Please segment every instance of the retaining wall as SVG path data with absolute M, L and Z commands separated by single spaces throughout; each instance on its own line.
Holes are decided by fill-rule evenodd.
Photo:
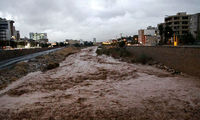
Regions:
M 19 50 L 21 49 L 17 50 L 1 50 L 0 53 L 0 61 L 7 60 L 8 59 L 17 57 L 30 54 L 43 51 L 48 50 L 53 48 L 36 48 L 34 49 L 25 49 Z
M 127 50 L 136 56 L 136 57 L 141 55 L 144 54 L 147 56 L 152 58 L 157 61 L 162 63 L 172 68 L 174 68 L 180 71 L 188 74 L 191 75 L 200 77 L 200 47 L 175 47 L 161 46 L 157 47 L 149 46 L 136 46 L 132 47 L 127 47 Z

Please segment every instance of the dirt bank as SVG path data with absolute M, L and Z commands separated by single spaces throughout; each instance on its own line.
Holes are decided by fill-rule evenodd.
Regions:
M 111 56 L 122 61 L 135 64 L 141 64 L 145 65 L 145 64 L 161 69 L 171 73 L 172 74 L 182 74 L 181 72 L 176 69 L 170 67 L 160 62 L 156 61 L 150 57 L 144 54 L 136 55 L 127 50 L 128 49 L 124 47 L 122 48 L 123 47 L 109 46 L 99 46 L 96 52 L 98 56 L 99 55 L 104 55 L 102 54 L 106 55 Z
M 167 120 L 171 119 L 182 120 L 186 120 L 190 119 L 195 120 L 200 120 L 200 85 L 199 80 L 200 79 L 185 75 L 175 75 L 154 67 L 146 65 L 132 64 L 120 61 L 107 56 L 97 56 L 95 52 L 97 47 L 90 48 L 84 49 L 80 52 L 69 56 L 56 68 L 45 72 L 33 72 L 13 83 L 4 89 L 0 91 L 0 119 L 20 119 L 67 120 L 74 119 L 79 120 L 94 119 L 101 120 L 105 119 L 140 120 Z
M 40 71 L 47 71 L 48 69 L 52 69 L 59 66 L 59 63 L 62 61 L 69 55 L 77 52 L 81 50 L 80 49 L 73 47 L 68 47 L 52 53 L 45 55 L 39 56 L 35 58 L 28 61 L 22 62 L 20 62 L 13 66 L 9 68 L 1 69 L 0 72 L 0 89 L 5 88 L 6 86 L 14 81 L 15 81 L 31 72 Z

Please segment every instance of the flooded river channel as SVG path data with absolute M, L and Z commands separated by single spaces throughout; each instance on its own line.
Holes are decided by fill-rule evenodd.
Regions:
M 75 119 L 77 120 L 94 119 L 104 120 L 103 119 L 145 120 L 149 119 L 156 120 L 200 120 L 200 79 L 185 75 L 172 75 L 172 74 L 152 66 L 126 63 L 108 56 L 97 56 L 95 52 L 98 47 L 91 47 L 89 48 L 83 49 L 78 53 L 69 56 L 62 62 L 58 68 L 44 72 L 37 72 L 31 73 L 11 84 L 6 88 L 0 91 L 0 116 L 1 120 L 7 119 L 11 120 L 16 119 L 24 119 L 65 120 Z

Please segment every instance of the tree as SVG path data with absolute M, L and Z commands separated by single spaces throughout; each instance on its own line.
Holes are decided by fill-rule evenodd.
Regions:
M 125 46 L 125 42 L 124 41 L 120 41 L 122 42 L 119 42 L 119 47 L 123 48 Z
M 167 44 L 168 40 L 173 36 L 173 32 L 172 28 L 167 25 L 164 30 L 164 35 L 165 37 L 164 44 Z
M 82 46 L 78 43 L 76 43 L 75 42 L 74 47 L 80 47 Z
M 163 43 L 163 30 L 164 32 L 163 25 L 161 23 L 158 27 L 159 30 L 159 34 L 161 38 L 160 42 Z
M 138 44 L 138 35 L 134 35 L 133 38 L 133 44 Z
M 91 42 L 85 41 L 84 44 L 84 46 L 93 46 L 93 42 L 89 41 Z
M 196 38 L 199 42 L 200 40 L 200 30 L 197 35 L 197 38 Z
M 188 34 L 181 35 L 180 38 L 180 43 L 185 44 L 183 45 L 193 44 L 195 42 L 195 38 L 193 37 L 191 33 L 186 33 Z

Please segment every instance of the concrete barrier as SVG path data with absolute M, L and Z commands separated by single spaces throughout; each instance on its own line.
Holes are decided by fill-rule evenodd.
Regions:
M 21 49 L 17 50 L 1 50 L 0 53 L 0 61 L 7 60 L 8 59 L 17 57 L 30 54 L 43 51 L 48 50 L 53 48 L 36 48 L 34 49 L 25 49 L 19 50 Z
M 127 47 L 127 50 L 137 57 L 143 54 L 154 59 L 155 60 L 164 64 L 170 67 L 178 70 L 187 74 L 200 77 L 200 47 L 177 47 L 161 46 L 157 47 L 149 46 L 135 46 L 133 47 Z

